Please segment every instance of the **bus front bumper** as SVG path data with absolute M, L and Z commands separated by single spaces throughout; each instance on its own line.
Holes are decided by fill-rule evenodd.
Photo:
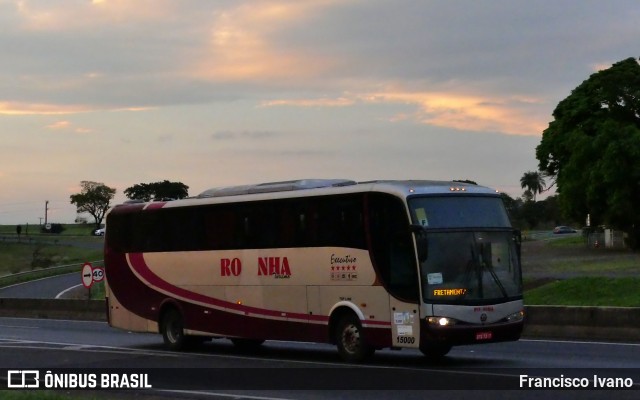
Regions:
M 515 341 L 520 338 L 523 328 L 523 321 L 509 322 L 481 325 L 472 325 L 468 324 L 448 326 L 441 326 L 430 324 L 425 320 L 421 320 L 421 343 L 444 344 L 453 346 L 496 342 Z

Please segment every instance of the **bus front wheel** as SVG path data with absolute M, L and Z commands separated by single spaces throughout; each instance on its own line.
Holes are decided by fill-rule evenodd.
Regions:
M 341 318 L 336 328 L 335 335 L 335 341 L 337 344 L 338 352 L 342 359 L 348 362 L 361 362 L 373 354 L 375 349 L 367 344 L 363 334 L 362 326 L 358 318 L 352 314 L 347 314 Z
M 427 344 L 420 346 L 420 350 L 428 359 L 433 360 L 437 360 L 447 355 L 453 346 L 446 344 Z

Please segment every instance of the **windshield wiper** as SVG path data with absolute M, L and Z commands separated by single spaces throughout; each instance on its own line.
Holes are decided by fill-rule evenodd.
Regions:
M 490 274 L 493 279 L 500 290 L 504 298 L 508 298 L 507 292 L 502 283 L 495 272 L 495 271 L 490 261 L 488 264 L 482 257 L 482 254 L 484 254 L 484 248 L 485 244 L 481 242 L 480 247 L 480 254 L 481 256 L 478 263 L 481 269 L 479 276 L 480 282 L 482 279 L 482 268 L 486 269 Z
M 469 262 L 465 276 L 465 284 L 469 287 L 471 272 L 475 272 L 478 286 L 479 298 L 484 298 L 483 287 L 483 272 L 485 268 L 488 271 L 494 281 L 502 294 L 504 298 L 509 298 L 508 294 L 504 286 L 498 277 L 491 263 L 487 263 L 483 258 L 484 250 L 484 243 L 480 243 L 480 255 L 476 258 L 475 243 L 471 243 L 471 259 Z M 461 298 L 466 295 L 461 295 L 460 298 Z

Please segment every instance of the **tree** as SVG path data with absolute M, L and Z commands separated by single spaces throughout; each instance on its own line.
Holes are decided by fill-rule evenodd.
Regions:
M 511 221 L 512 225 L 517 226 L 521 226 L 521 217 L 522 199 L 514 199 L 506 193 L 503 192 L 499 194 L 502 198 L 503 202 L 508 214 Z
M 536 201 L 536 195 L 543 192 L 545 188 L 546 183 L 541 173 L 539 172 L 528 171 L 524 173 L 524 174 L 520 180 L 521 187 L 531 194 L 533 201 Z
M 141 200 L 145 201 L 167 199 L 180 199 L 188 197 L 188 186 L 180 182 L 172 182 L 165 180 L 161 182 L 147 183 L 136 184 L 124 190 L 125 195 L 130 199 Z
M 604 224 L 628 232 L 632 248 L 638 248 L 640 244 L 640 213 L 636 202 L 640 199 L 640 64 L 632 57 L 613 64 L 610 68 L 593 74 L 572 91 L 570 95 L 559 103 L 553 113 L 554 119 L 545 130 L 536 151 L 540 171 L 555 177 L 560 206 L 563 212 L 575 220 L 583 222 L 588 214 L 593 225 Z
M 78 213 L 86 212 L 93 216 L 97 227 L 99 227 L 106 213 L 110 206 L 110 202 L 115 196 L 116 190 L 101 183 L 90 181 L 81 181 L 81 192 L 70 196 L 71 203 L 76 205 Z

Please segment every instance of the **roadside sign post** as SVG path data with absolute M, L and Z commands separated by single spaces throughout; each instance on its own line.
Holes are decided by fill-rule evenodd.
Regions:
M 82 268 L 82 273 L 81 277 L 82 279 L 82 283 L 88 291 L 87 295 L 87 299 L 91 299 L 91 287 L 93 284 L 93 268 L 90 262 L 85 262 Z
M 82 280 L 82 284 L 88 289 L 88 299 L 92 298 L 91 297 L 91 288 L 94 282 L 99 282 L 104 280 L 105 275 L 104 268 L 98 267 L 93 267 L 88 261 L 83 264 L 81 276 Z
M 91 287 L 93 283 L 93 268 L 91 264 L 87 262 L 83 264 L 82 271 L 82 281 L 83 285 L 87 288 Z

